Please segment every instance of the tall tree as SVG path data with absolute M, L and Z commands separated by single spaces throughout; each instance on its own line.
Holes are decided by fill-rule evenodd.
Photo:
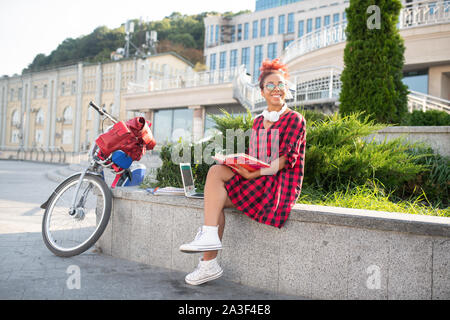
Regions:
M 340 96 L 340 113 L 344 115 L 357 111 L 363 110 L 373 119 L 379 122 L 390 123 L 399 123 L 401 118 L 407 111 L 407 87 L 402 82 L 402 71 L 404 63 L 404 44 L 397 28 L 398 18 L 401 7 L 401 0 L 350 0 L 350 5 L 346 10 L 348 24 L 346 29 L 347 43 L 344 52 L 344 61 L 345 67 L 341 76 L 342 84 L 342 90 Z

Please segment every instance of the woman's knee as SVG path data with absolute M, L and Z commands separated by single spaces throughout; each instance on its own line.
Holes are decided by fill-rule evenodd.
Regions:
M 208 177 L 218 178 L 219 179 L 223 181 L 227 181 L 233 177 L 234 175 L 233 171 L 228 167 L 224 165 L 214 165 L 212 166 L 211 166 L 208 172 Z

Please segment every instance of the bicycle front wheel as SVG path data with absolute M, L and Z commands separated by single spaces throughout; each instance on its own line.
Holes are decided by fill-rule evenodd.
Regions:
M 46 245 L 56 256 L 69 257 L 81 254 L 92 246 L 100 237 L 104 231 L 107 225 L 111 214 L 112 200 L 112 193 L 102 178 L 94 174 L 86 173 L 81 183 L 77 198 L 75 201 L 75 207 L 71 208 L 79 179 L 80 179 L 81 173 L 70 177 L 60 184 L 55 191 L 48 204 L 43 218 L 42 227 L 43 240 Z

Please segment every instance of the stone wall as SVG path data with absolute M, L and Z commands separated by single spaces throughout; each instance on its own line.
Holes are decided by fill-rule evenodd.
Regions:
M 226 209 L 226 226 L 223 241 L 223 249 L 217 257 L 224 270 L 224 279 L 284 294 L 292 294 L 315 299 L 450 299 L 450 218 L 306 205 L 295 205 L 285 226 L 279 229 L 256 222 L 236 210 Z M 203 220 L 203 200 L 189 199 L 183 196 L 154 196 L 139 188 L 117 188 L 114 192 L 114 204 L 110 222 L 98 245 L 105 254 L 189 273 L 196 267 L 200 254 L 188 254 L 178 251 L 181 244 L 192 241 Z

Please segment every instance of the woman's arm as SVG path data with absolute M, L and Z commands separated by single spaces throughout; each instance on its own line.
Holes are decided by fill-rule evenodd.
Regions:
M 257 170 L 253 172 L 251 172 L 239 165 L 236 165 L 235 170 L 243 177 L 248 180 L 257 178 L 264 175 L 274 175 L 280 170 L 284 168 L 286 161 L 286 160 L 285 156 L 281 156 L 283 157 L 278 158 L 271 162 L 271 167 L 269 168 L 265 168 Z

